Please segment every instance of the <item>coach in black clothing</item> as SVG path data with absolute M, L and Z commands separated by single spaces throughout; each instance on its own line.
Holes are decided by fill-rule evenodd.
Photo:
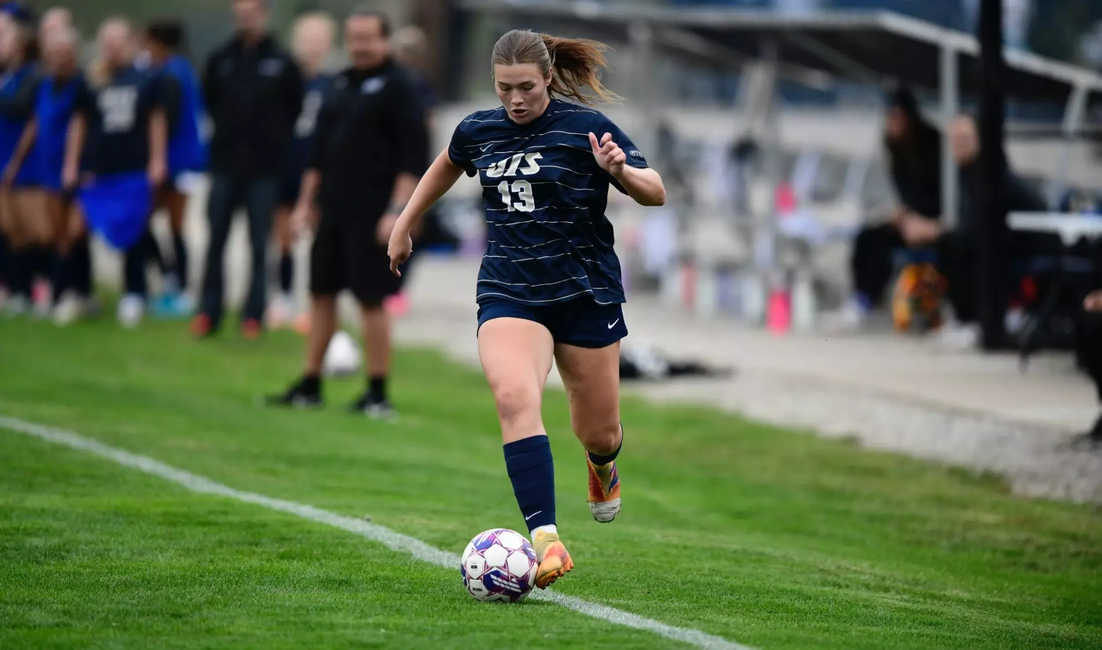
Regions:
M 248 338 L 259 336 L 265 304 L 265 256 L 280 181 L 292 142 L 293 127 L 302 107 L 304 84 L 301 73 L 294 61 L 267 32 L 267 0 L 232 0 L 238 32 L 229 43 L 210 56 L 204 74 L 204 91 L 208 109 L 214 124 L 211 152 L 212 182 L 208 206 L 210 237 L 200 312 L 193 323 L 192 332 L 203 337 L 219 327 L 224 306 L 223 254 L 234 211 L 243 203 L 248 213 L 252 261 L 252 275 L 243 316 L 243 331 Z
M 319 116 L 312 157 L 292 219 L 299 225 L 306 223 L 316 200 L 321 208 L 311 255 L 310 287 L 312 296 L 312 320 L 303 379 L 272 402 L 288 405 L 315 405 L 321 403 L 319 375 L 323 359 L 336 325 L 336 296 L 343 289 L 349 289 L 361 305 L 369 379 L 368 389 L 352 408 L 374 417 L 388 417 L 391 413 L 385 386 L 390 354 L 390 324 L 382 300 L 398 291 L 397 278 L 390 273 L 386 247 L 394 224 L 424 171 L 427 136 L 421 100 L 410 77 L 391 61 L 390 27 L 385 15 L 366 9 L 357 9 L 346 21 L 345 43 L 353 65 L 335 78 Z

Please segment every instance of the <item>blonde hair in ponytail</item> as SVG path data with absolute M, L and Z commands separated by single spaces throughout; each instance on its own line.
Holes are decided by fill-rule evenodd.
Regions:
M 492 58 L 492 65 L 536 64 L 544 78 L 551 74 L 549 90 L 552 96 L 562 96 L 587 105 L 593 105 L 598 100 L 604 102 L 617 102 L 621 98 L 603 86 L 600 78 L 602 70 L 608 67 L 605 53 L 609 48 L 603 43 L 594 40 L 565 38 L 524 30 L 512 30 L 503 35 L 495 45 Z
M 93 88 L 102 88 L 110 83 L 112 70 L 102 51 L 104 37 L 107 31 L 112 28 L 124 28 L 129 39 L 133 34 L 131 23 L 127 19 L 120 17 L 112 17 L 102 22 L 97 35 L 97 39 L 100 51 L 90 65 L 88 72 L 88 80 Z

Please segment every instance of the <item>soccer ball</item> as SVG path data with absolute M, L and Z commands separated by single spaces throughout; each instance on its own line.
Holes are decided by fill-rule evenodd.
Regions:
M 352 375 L 359 371 L 362 364 L 362 353 L 354 338 L 343 330 L 337 330 L 331 340 L 324 356 L 322 370 L 325 375 L 331 377 L 342 377 Z
M 466 590 L 478 601 L 495 601 L 518 602 L 528 595 L 534 586 L 538 565 L 537 556 L 532 544 L 522 535 L 510 529 L 490 529 L 479 534 L 468 544 L 461 557 L 461 572 Z

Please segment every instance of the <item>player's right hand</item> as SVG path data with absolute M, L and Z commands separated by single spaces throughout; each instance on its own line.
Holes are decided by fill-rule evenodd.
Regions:
M 391 233 L 388 245 L 388 255 L 390 259 L 390 270 L 396 276 L 401 277 L 401 272 L 398 267 L 409 259 L 412 252 L 412 239 L 408 229 L 400 227 L 394 227 Z

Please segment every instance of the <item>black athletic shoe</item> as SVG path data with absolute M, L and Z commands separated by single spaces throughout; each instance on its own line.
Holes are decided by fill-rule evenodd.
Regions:
M 393 420 L 397 418 L 397 414 L 388 400 L 384 398 L 380 398 L 370 392 L 366 392 L 355 402 L 351 405 L 350 410 L 355 413 L 363 414 L 372 419 L 379 420 Z
M 265 397 L 265 403 L 270 406 L 280 406 L 298 408 L 316 408 L 322 406 L 323 402 L 320 392 L 316 386 L 309 386 L 309 381 L 304 378 L 297 382 L 282 395 L 273 395 Z

